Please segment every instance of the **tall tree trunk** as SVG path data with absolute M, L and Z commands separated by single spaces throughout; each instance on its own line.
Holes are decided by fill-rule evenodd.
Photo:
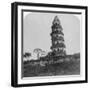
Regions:
M 37 53 L 37 59 L 39 59 L 39 53 Z

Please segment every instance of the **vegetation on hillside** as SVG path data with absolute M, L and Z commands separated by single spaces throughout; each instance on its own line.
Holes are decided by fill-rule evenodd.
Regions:
M 28 77 L 43 76 L 51 76 L 55 75 L 53 76 L 58 75 L 76 75 L 80 74 L 80 53 L 79 53 L 72 55 L 67 55 L 64 57 L 55 57 L 51 56 L 51 53 L 48 53 L 48 55 L 44 57 L 39 57 L 39 59 L 35 60 L 25 61 L 23 64 L 23 71 L 24 69 L 23 75 L 24 77 Z

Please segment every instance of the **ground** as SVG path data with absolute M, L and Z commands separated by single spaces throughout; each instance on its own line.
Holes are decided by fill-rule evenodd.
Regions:
M 34 66 L 29 63 L 31 62 L 24 64 L 23 70 L 24 68 L 23 73 L 23 77 L 29 77 L 44 76 L 49 76 L 64 75 L 79 75 L 80 73 L 80 58 L 73 58 L 69 60 L 69 57 L 68 59 L 64 59 L 60 62 L 56 63 L 54 62 L 50 64 L 40 65 L 41 64 L 34 65 Z M 60 59 L 56 60 L 59 61 L 60 61 Z

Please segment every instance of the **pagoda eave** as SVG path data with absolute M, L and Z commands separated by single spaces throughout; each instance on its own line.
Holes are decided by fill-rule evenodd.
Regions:
M 60 34 L 64 36 L 64 34 L 60 31 L 52 31 L 51 35 L 50 33 L 51 36 L 55 34 Z

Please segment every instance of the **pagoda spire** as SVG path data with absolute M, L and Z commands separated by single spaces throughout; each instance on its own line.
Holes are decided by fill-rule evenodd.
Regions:
M 66 53 L 65 49 L 66 47 L 64 41 L 64 37 L 63 28 L 62 27 L 59 19 L 58 16 L 55 16 L 55 17 L 52 23 L 52 31 L 51 36 L 52 44 L 51 49 L 55 56 L 64 56 Z
M 59 20 L 58 16 L 55 16 L 54 21 L 53 19 L 53 24 L 58 23 L 56 24 L 60 24 L 60 20 Z

